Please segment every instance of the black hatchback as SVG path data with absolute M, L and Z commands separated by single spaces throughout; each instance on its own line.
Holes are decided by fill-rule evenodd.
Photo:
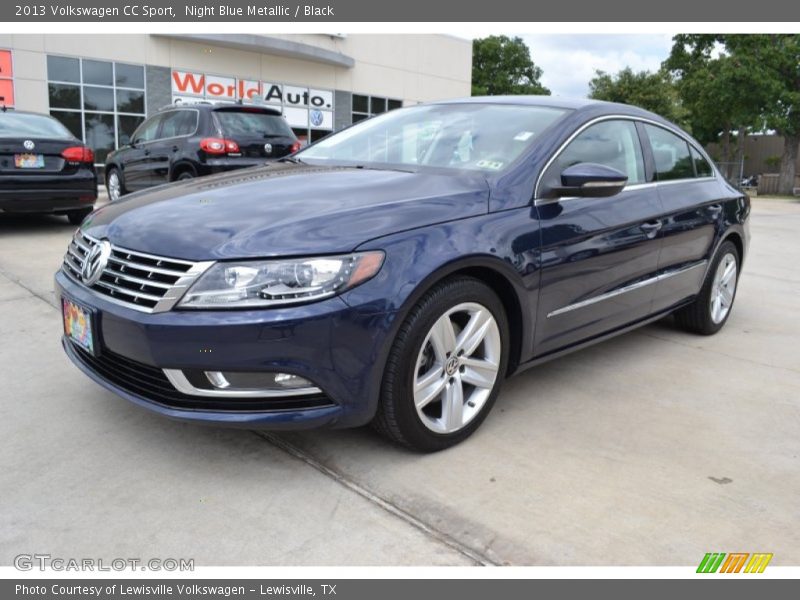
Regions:
M 97 198 L 97 179 L 94 163 L 94 153 L 59 122 L 48 115 L 18 111 L 2 111 L 0 115 L 0 212 L 19 213 L 53 213 L 66 215 L 71 223 L 78 224 L 91 212 Z
M 279 111 L 266 107 L 236 104 L 197 104 L 170 106 L 144 121 L 135 131 L 129 144 L 109 154 L 106 161 L 106 184 L 110 201 L 116 200 L 126 193 L 167 183 L 230 170 L 259 165 L 288 155 L 300 149 L 300 144 L 286 120 Z

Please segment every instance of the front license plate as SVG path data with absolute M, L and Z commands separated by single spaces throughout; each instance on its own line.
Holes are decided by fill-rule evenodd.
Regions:
M 97 349 L 94 322 L 94 312 L 90 309 L 84 307 L 66 298 L 62 298 L 62 309 L 64 329 L 65 334 L 73 343 L 95 356 Z
M 45 165 L 44 160 L 44 156 L 40 154 L 31 154 L 27 153 L 25 154 L 15 154 L 15 167 L 18 168 L 27 169 L 44 168 Z

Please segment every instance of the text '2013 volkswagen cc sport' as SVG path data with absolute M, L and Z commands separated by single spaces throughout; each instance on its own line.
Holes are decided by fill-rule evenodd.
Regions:
M 679 326 L 705 335 L 717 332 L 728 320 L 748 242 L 749 199 L 725 182 L 699 144 L 679 128 L 651 113 L 626 105 L 529 97 L 492 97 L 445 102 L 400 109 L 357 124 L 275 164 L 156 188 L 94 211 L 75 234 L 55 281 L 64 316 L 64 347 L 71 360 L 95 381 L 133 402 L 167 416 L 190 421 L 275 429 L 374 425 L 389 438 L 421 451 L 440 450 L 474 433 L 490 411 L 502 381 L 512 373 L 673 313 Z

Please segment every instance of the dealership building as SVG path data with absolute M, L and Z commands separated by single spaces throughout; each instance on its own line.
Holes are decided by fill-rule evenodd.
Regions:
M 472 51 L 471 41 L 444 35 L 335 35 L 168 34 L 82 35 L 69 34 L 19 35 L 0 34 L 0 106 L 51 114 L 94 149 L 101 164 L 109 151 L 128 142 L 135 128 L 148 116 L 169 104 L 205 101 L 236 101 L 259 103 L 280 109 L 299 138 L 312 141 L 370 116 L 409 104 L 470 95 Z

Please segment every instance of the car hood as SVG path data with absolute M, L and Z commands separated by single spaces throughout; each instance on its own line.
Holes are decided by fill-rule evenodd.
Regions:
M 101 208 L 85 221 L 82 227 L 85 233 L 128 249 L 169 257 L 200 260 L 318 254 L 348 252 L 368 240 L 401 231 L 487 213 L 488 207 L 488 186 L 484 177 L 476 173 L 415 172 L 353 167 L 322 167 L 303 164 L 278 163 L 267 166 L 242 170 L 160 187 L 136 194 Z

